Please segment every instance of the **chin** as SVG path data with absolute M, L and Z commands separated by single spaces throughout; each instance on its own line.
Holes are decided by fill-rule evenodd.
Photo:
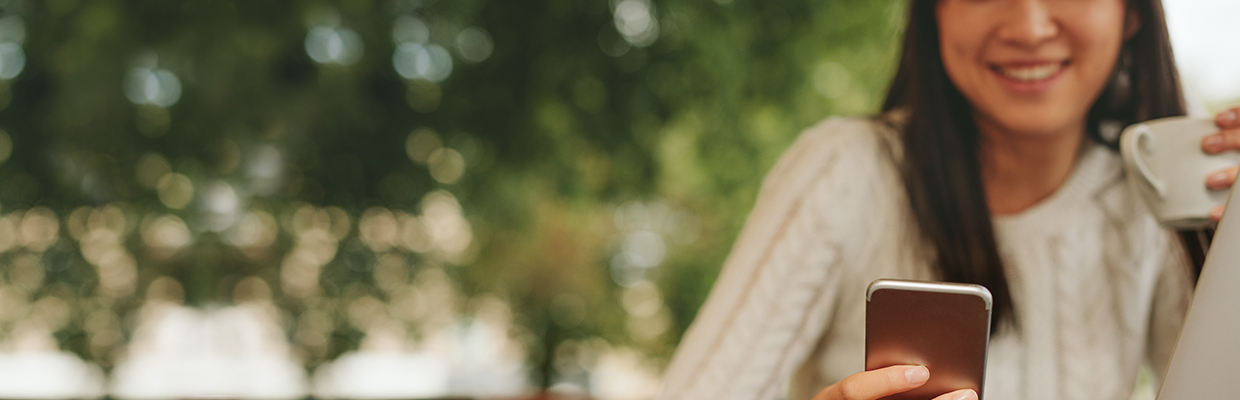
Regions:
M 1009 111 L 990 119 L 995 122 L 1002 131 L 1021 136 L 1053 137 L 1060 135 L 1075 135 L 1083 132 L 1084 115 L 1068 117 L 1068 113 L 1061 110 L 1037 109 L 1032 109 L 1021 107 L 1011 107 Z

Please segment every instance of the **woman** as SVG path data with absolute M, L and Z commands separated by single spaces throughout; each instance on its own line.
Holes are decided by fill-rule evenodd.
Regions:
M 757 203 L 710 296 L 687 333 L 666 375 L 662 399 L 776 399 L 791 390 L 790 399 L 874 399 L 918 387 L 934 372 L 919 366 L 896 366 L 864 373 L 864 292 L 868 282 L 881 277 L 968 282 L 986 285 L 997 299 L 984 393 L 991 399 L 1129 399 L 1142 364 L 1162 376 L 1191 295 L 1191 263 L 1175 233 L 1159 226 L 1125 182 L 1114 140 L 1118 129 L 1136 122 L 1185 113 L 1159 0 L 911 0 L 900 66 L 880 116 L 872 119 L 831 119 L 805 132 L 768 175 Z M 1235 108 L 1216 117 L 1221 132 L 1202 141 L 1206 152 L 1240 149 L 1240 125 Z M 1217 189 L 1229 187 L 1237 172 L 1233 169 L 1216 173 L 1202 183 Z M 976 399 L 971 389 L 943 394 L 939 399 Z

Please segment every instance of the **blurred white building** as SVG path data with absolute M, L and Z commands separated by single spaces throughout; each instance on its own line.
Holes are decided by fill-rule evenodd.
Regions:
M 258 399 L 300 399 L 307 394 L 307 383 L 303 367 L 291 356 L 285 335 L 277 323 L 275 306 L 269 302 L 255 302 L 213 310 L 201 310 L 166 302 L 156 302 L 145 305 L 125 359 L 121 360 L 113 371 L 111 395 L 121 399 L 158 399 L 216 397 Z
M 488 397 L 515 397 L 530 391 L 524 361 L 524 350 L 509 335 L 510 326 L 505 319 L 485 318 L 459 318 L 456 323 L 433 330 L 421 342 L 410 342 L 404 330 L 382 325 L 369 329 L 360 349 L 346 354 L 332 362 L 319 367 L 314 373 L 315 397 L 363 399 L 420 398 L 451 396 Z
M 94 399 L 104 397 L 104 379 L 102 370 L 96 365 L 84 361 L 75 355 L 51 349 L 29 351 L 0 352 L 0 394 L 0 398 L 17 399 Z

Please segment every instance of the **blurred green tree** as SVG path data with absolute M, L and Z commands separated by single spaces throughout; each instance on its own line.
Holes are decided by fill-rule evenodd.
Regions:
M 0 9 L 25 21 L 24 70 L 0 87 L 0 126 L 11 139 L 12 156 L 0 166 L 0 210 L 46 207 L 65 218 L 80 207 L 118 206 L 131 224 L 146 227 L 160 215 L 176 216 L 194 237 L 189 250 L 157 258 L 137 233 L 122 243 L 137 257 L 137 290 L 105 302 L 124 317 L 138 310 L 145 288 L 158 276 L 171 276 L 183 285 L 187 303 L 202 306 L 232 302 L 232 287 L 245 276 L 258 276 L 273 287 L 290 321 L 320 303 L 283 292 L 282 259 L 299 244 L 295 214 L 304 209 L 346 229 L 317 280 L 338 324 L 327 349 L 304 345 L 289 325 L 290 340 L 304 347 L 308 367 L 358 346 L 362 328 L 349 325 L 345 304 L 363 295 L 392 301 L 374 267 L 384 256 L 358 227 L 369 209 L 422 214 L 429 194 L 446 193 L 459 204 L 473 231 L 467 251 L 446 259 L 412 251 L 399 255 L 411 276 L 427 269 L 443 270 L 466 299 L 493 296 L 508 302 L 527 346 L 536 384 L 546 388 L 558 381 L 555 356 L 562 343 L 600 337 L 616 345 L 636 347 L 657 361 L 668 357 L 708 291 L 752 203 L 764 173 L 799 131 L 830 115 L 874 113 L 891 72 L 903 2 L 851 0 L 808 1 L 678 0 L 404 0 L 278 1 L 50 0 L 2 2 Z M 44 292 L 67 289 L 84 303 L 99 296 L 100 278 L 76 243 L 66 238 L 46 251 Z M 249 251 L 230 240 L 218 203 L 279 219 L 281 231 L 269 250 Z M 75 324 L 60 331 L 61 345 L 107 365 L 112 353 L 89 346 L 85 329 Z M 652 292 L 658 310 L 634 312 Z M 472 303 L 462 302 L 453 311 L 467 316 Z M 635 213 L 645 216 L 636 226 L 624 221 Z

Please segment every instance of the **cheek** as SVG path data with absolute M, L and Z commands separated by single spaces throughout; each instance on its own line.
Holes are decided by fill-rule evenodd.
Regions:
M 1123 27 L 1123 20 L 1115 18 L 1114 13 L 1095 13 L 1095 15 L 1086 15 L 1094 18 L 1085 18 L 1072 26 L 1076 27 L 1076 33 L 1070 36 L 1076 39 L 1076 56 L 1084 68 L 1079 69 L 1084 73 L 1087 86 L 1100 91 L 1107 83 L 1112 74 L 1123 43 L 1122 31 Z
M 967 91 L 976 72 L 971 72 L 971 66 L 973 66 L 981 51 L 984 43 L 979 39 L 985 36 L 972 26 L 948 19 L 940 18 L 940 52 L 943 66 L 950 80 L 962 91 Z

